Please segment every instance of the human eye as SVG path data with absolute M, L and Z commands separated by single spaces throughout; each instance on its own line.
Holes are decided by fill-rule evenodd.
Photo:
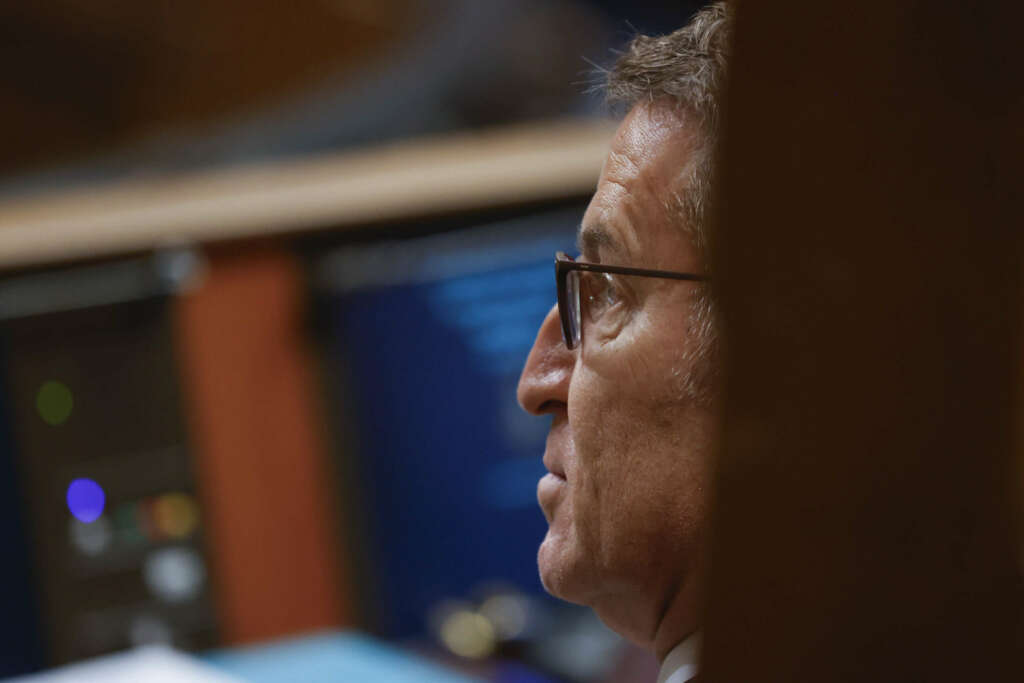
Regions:
M 624 292 L 618 279 L 607 273 L 599 273 L 589 272 L 582 282 L 583 289 L 581 293 L 585 301 L 586 312 L 589 319 L 595 323 L 623 302 Z

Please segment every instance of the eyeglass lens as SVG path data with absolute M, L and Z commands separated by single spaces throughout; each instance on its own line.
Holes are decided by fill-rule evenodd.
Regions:
M 567 316 L 569 324 L 570 337 L 569 342 L 569 347 L 574 348 L 579 344 L 581 337 L 581 315 L 579 271 L 570 271 L 567 275 L 566 281 L 567 295 L 566 299 L 568 306 Z

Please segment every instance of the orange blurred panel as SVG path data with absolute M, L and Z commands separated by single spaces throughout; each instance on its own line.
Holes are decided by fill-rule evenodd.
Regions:
M 191 425 L 196 447 L 195 467 L 202 498 L 204 529 L 208 535 L 224 643 L 228 644 L 255 641 L 313 629 L 343 625 L 350 621 L 347 579 L 340 560 L 341 538 L 330 470 L 310 351 L 302 334 L 302 288 L 300 267 L 295 258 L 286 252 L 258 246 L 211 253 L 208 276 L 199 292 L 180 298 L 178 313 L 186 395 L 191 404 Z

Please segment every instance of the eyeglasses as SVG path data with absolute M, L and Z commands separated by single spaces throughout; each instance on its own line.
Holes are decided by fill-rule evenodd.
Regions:
M 708 281 L 708 276 L 680 272 L 644 269 L 581 262 L 577 262 L 563 252 L 557 252 L 555 256 L 555 270 L 558 305 L 564 341 L 568 349 L 575 349 L 580 343 L 582 335 L 582 313 L 580 273 L 613 274 L 691 281 Z

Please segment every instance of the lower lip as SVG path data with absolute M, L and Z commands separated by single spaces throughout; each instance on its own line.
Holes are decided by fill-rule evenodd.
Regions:
M 547 512 L 549 506 L 555 503 L 563 488 L 566 484 L 566 478 L 550 473 L 540 479 L 538 483 L 537 496 L 541 507 Z

